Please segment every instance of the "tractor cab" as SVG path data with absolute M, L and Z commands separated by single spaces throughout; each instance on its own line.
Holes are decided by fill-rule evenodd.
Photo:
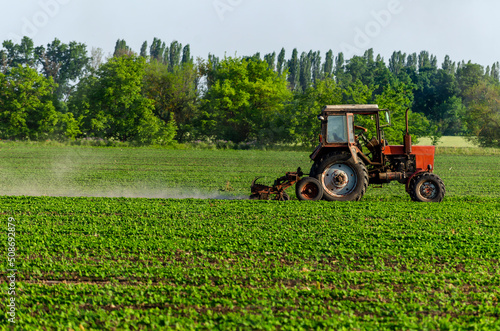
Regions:
M 365 162 L 369 159 L 362 151 L 364 145 L 371 155 L 370 162 L 374 162 L 381 163 L 382 148 L 386 145 L 382 128 L 390 125 L 390 116 L 389 111 L 379 109 L 377 105 L 334 105 L 332 106 L 326 106 L 318 117 L 322 124 L 321 128 L 320 143 L 311 156 L 313 160 L 332 149 L 336 151 L 342 150 L 352 156 L 357 161 L 359 155 Z M 369 116 L 375 121 L 376 133 L 370 140 L 366 135 L 369 130 L 361 126 L 355 125 L 355 115 L 362 116 Z M 381 117 L 385 120 L 386 124 L 381 125 Z

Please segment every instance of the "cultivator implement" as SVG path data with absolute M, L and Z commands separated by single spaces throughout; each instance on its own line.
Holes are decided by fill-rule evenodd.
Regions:
M 277 178 L 274 182 L 273 186 L 269 186 L 257 183 L 258 178 L 259 179 L 263 177 L 257 177 L 252 181 L 251 190 L 251 194 L 250 199 L 261 200 L 274 200 L 285 201 L 290 200 L 289 195 L 284 191 L 288 188 L 294 185 L 301 180 L 303 173 L 299 167 L 296 172 L 287 172 L 284 176 Z

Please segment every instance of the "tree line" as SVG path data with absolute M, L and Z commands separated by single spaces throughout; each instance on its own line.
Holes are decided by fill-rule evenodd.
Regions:
M 315 144 L 319 125 L 315 118 L 325 104 L 376 103 L 392 112 L 393 126 L 386 129 L 386 136 L 393 143 L 401 143 L 405 109 L 411 108 L 411 132 L 416 136 L 462 135 L 471 137 L 483 146 L 500 146 L 500 66 L 498 62 L 486 67 L 470 62 L 454 62 L 447 55 L 441 64 L 435 56 L 426 51 L 409 54 L 395 51 L 387 61 L 369 49 L 363 55 L 345 59 L 343 53 L 334 54 L 332 50 L 323 55 L 318 51 L 300 52 L 294 48 L 289 55 L 284 48 L 278 53 L 237 57 L 226 56 L 222 58 L 209 54 L 207 59 L 192 59 L 190 46 L 174 41 L 168 44 L 156 38 L 149 44 L 145 40 L 138 54 L 123 40 L 117 40 L 113 55 L 105 57 L 101 49 L 88 50 L 85 44 L 74 42 L 66 44 L 57 39 L 45 46 L 36 46 L 30 38 L 24 37 L 20 43 L 4 41 L 0 50 L 0 139 L 18 139 L 23 140 L 96 138 L 132 141 L 143 144 L 167 144 L 172 142 L 211 141 L 223 140 L 238 143 L 258 142 L 262 144 L 287 143 Z M 365 119 L 364 125 L 374 132 L 373 124 Z

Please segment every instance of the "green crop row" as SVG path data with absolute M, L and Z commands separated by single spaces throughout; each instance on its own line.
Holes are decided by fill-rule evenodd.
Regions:
M 0 208 L 5 224 L 9 216 L 16 218 L 17 276 L 17 329 L 151 329 L 155 328 L 250 329 L 325 329 L 499 329 L 500 257 L 500 197 L 454 196 L 439 204 L 426 204 L 403 201 L 366 201 L 346 203 L 290 201 L 286 202 L 233 200 L 27 197 L 0 197 Z M 6 273 L 2 273 L 2 302 L 8 299 Z M 6 250 L 7 236 L 4 230 L 0 236 L 1 248 Z M 7 326 L 7 315 L 0 314 L 0 325 Z

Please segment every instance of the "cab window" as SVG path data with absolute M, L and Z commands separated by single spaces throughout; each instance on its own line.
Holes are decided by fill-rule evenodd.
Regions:
M 346 123 L 347 123 L 346 119 L 346 115 L 338 115 L 336 116 L 329 116 L 327 126 L 327 143 L 347 143 L 348 141 L 347 128 Z

